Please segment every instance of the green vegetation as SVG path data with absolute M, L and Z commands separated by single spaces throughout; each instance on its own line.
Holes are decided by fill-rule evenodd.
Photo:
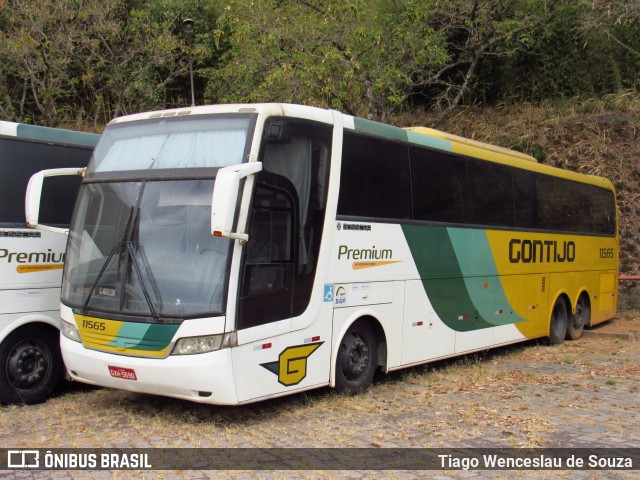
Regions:
M 197 103 L 284 101 L 330 107 L 356 115 L 389 121 L 399 114 L 425 109 L 435 113 L 430 123 L 437 125 L 462 106 L 527 102 L 535 104 L 578 97 L 599 99 L 608 94 L 636 89 L 640 80 L 640 7 L 624 0 L 230 0 L 44 0 L 36 3 L 25 0 L 2 0 L 0 12 L 0 61 L 5 75 L 0 76 L 0 118 L 52 126 L 98 129 L 115 115 L 190 104 L 189 60 L 193 61 Z M 193 18 L 196 27 L 192 42 L 181 29 L 184 18 Z M 535 147 L 536 157 L 545 159 L 544 147 Z

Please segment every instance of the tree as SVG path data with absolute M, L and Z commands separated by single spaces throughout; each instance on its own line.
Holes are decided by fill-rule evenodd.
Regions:
M 443 35 L 437 33 L 427 22 L 434 1 L 352 0 L 256 0 L 251 2 L 232 1 L 223 16 L 222 24 L 229 34 L 230 49 L 223 55 L 221 68 L 208 70 L 207 98 L 211 101 L 270 101 L 293 102 L 336 108 L 351 113 L 379 119 L 385 114 L 403 106 L 412 91 L 415 79 L 427 68 L 439 68 L 448 61 Z
M 636 2 L 630 2 L 627 0 L 617 0 L 613 1 L 607 0 L 582 0 L 582 6 L 585 14 L 582 29 L 586 31 L 597 29 L 601 30 L 616 42 L 635 55 L 640 56 L 640 45 L 630 43 L 616 33 L 616 29 L 621 27 L 630 26 L 638 27 L 640 23 L 640 4 Z
M 542 27 L 536 30 L 527 43 L 527 48 L 520 48 L 505 56 L 486 58 L 478 73 L 479 96 L 490 101 L 525 99 L 535 103 L 558 98 L 592 97 L 637 88 L 640 71 L 640 55 L 632 53 L 640 50 L 640 25 L 633 15 L 634 9 L 626 2 L 605 2 L 601 0 L 578 0 L 569 2 L 558 1 Z
M 479 64 L 487 57 L 506 56 L 518 49 L 527 48 L 535 32 L 544 26 L 553 13 L 557 0 L 407 0 L 402 2 L 390 0 L 325 0 L 312 2 L 305 0 L 256 0 L 231 2 L 223 19 L 230 34 L 230 48 L 222 58 L 222 69 L 208 71 L 207 98 L 214 101 L 285 101 L 319 104 L 378 119 L 406 105 L 410 97 L 442 111 L 436 124 L 451 113 L 473 90 Z
M 0 34 L 0 59 L 7 68 L 6 73 L 0 80 L 1 103 L 0 112 L 4 117 L 22 121 L 34 121 L 47 125 L 92 123 L 96 126 L 108 122 L 111 118 L 122 114 L 166 105 L 166 86 L 174 79 L 185 75 L 188 65 L 183 41 L 172 33 L 174 27 L 171 20 L 152 18 L 147 11 L 133 9 L 126 0 L 44 0 L 37 2 L 22 0 L 6 0 L 0 15 L 0 22 L 6 26 Z
M 467 95 L 471 96 L 481 63 L 486 60 L 504 59 L 519 51 L 528 50 L 535 42 L 535 37 L 548 23 L 553 18 L 557 4 L 564 0 L 450 0 L 445 2 L 437 2 L 437 6 L 429 20 L 434 30 L 447 33 L 447 45 L 450 61 L 439 70 L 426 71 L 424 76 L 416 85 L 427 98 L 430 104 L 440 107 L 440 113 L 433 123 L 434 126 L 440 123 L 458 107 Z

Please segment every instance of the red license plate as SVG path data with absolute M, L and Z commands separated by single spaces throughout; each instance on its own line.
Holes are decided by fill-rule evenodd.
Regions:
M 125 379 L 130 380 L 137 380 L 135 372 L 133 369 L 112 366 L 108 366 L 109 372 L 112 377 Z

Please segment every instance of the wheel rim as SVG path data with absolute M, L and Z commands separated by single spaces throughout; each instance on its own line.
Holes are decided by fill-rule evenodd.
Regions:
M 38 341 L 30 340 L 24 340 L 16 345 L 10 352 L 7 364 L 7 375 L 9 380 L 14 387 L 21 390 L 33 390 L 37 388 L 42 384 L 46 377 L 50 368 L 51 360 L 49 350 L 45 345 Z
M 346 380 L 351 381 L 359 379 L 366 371 L 369 361 L 369 350 L 368 346 L 362 337 L 357 332 L 353 332 L 345 337 L 341 345 L 341 369 Z
M 571 322 L 574 329 L 578 330 L 584 327 L 585 321 L 585 310 L 581 300 L 578 304 L 576 308 L 576 313 L 572 317 Z

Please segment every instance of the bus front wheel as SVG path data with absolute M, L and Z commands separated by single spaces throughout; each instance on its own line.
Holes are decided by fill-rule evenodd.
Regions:
M 18 403 L 33 404 L 42 402 L 48 398 L 61 377 L 62 369 L 62 360 L 58 343 L 58 337 L 45 328 L 33 327 L 18 329 L 7 336 L 0 346 L 0 401 L 7 404 Z
M 336 363 L 336 381 L 335 386 L 337 391 L 350 394 L 358 393 L 366 389 L 372 382 L 377 364 L 376 338 L 370 326 L 365 321 L 360 321 L 353 324 L 347 331 L 340 343 Z
M 566 303 L 563 298 L 558 298 L 555 303 L 552 312 L 549 330 L 549 344 L 554 345 L 561 344 L 564 340 L 567 334 L 568 320 L 568 312 Z

